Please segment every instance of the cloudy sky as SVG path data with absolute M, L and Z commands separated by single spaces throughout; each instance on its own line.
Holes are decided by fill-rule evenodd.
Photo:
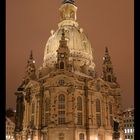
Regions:
M 105 46 L 108 46 L 114 68 L 114 71 L 117 76 L 117 79 L 120 84 L 122 91 L 122 100 L 123 108 L 132 107 L 134 104 L 134 31 L 133 27 L 134 25 L 134 0 L 76 0 L 76 5 L 78 8 L 77 16 L 80 27 L 84 29 L 84 32 L 88 37 L 92 45 L 94 52 L 93 51 L 94 61 L 99 75 L 101 74 L 104 51 Z M 18 86 L 19 86 L 24 75 L 28 57 L 29 57 L 30 50 L 33 50 L 34 57 L 36 61 L 36 68 L 38 68 L 42 65 L 43 61 L 44 49 L 49 36 L 52 29 L 56 31 L 59 20 L 59 12 L 58 10 L 61 4 L 62 0 L 6 0 L 6 107 L 11 107 L 15 108 L 16 98 L 14 94 Z

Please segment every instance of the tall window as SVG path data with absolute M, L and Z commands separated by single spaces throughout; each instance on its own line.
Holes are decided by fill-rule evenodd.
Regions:
M 96 112 L 100 112 L 100 100 L 98 99 L 96 99 Z
M 96 99 L 96 122 L 98 127 L 102 126 L 101 125 L 101 111 L 100 100 L 98 99 Z
M 77 110 L 83 111 L 82 110 L 82 99 L 79 95 L 79 97 L 77 97 Z
M 47 97 L 45 101 L 45 125 L 47 125 L 49 121 L 50 115 L 49 113 L 50 109 L 50 98 Z
M 78 119 L 77 123 L 78 125 L 82 125 L 82 114 L 83 113 L 79 112 L 77 114 L 77 121 Z
M 65 96 L 62 94 L 58 96 L 58 124 L 65 124 Z
M 81 133 L 79 135 L 79 140 L 85 140 L 84 137 L 84 135 L 85 134 Z
M 82 125 L 82 119 L 83 121 L 82 114 L 82 99 L 79 95 L 77 98 L 77 123 L 78 125 Z
M 98 127 L 102 126 L 101 125 L 101 115 L 100 114 L 96 114 L 96 118 Z
M 65 109 L 65 97 L 62 93 L 60 96 L 59 94 L 58 103 L 58 108 L 61 109 Z
M 109 112 L 110 120 L 110 124 L 113 128 L 113 119 L 112 108 L 112 104 L 113 103 L 109 102 Z
M 58 114 L 58 123 L 61 124 L 65 124 L 65 111 L 59 111 Z

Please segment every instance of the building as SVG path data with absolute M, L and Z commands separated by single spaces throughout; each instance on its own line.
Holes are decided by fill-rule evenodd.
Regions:
M 124 110 L 123 114 L 124 126 L 125 136 L 125 140 L 134 140 L 134 108 L 129 108 L 125 110 Z
M 103 68 L 102 77 L 98 77 L 96 73 L 92 49 L 91 45 L 82 28 L 80 28 L 76 19 L 77 15 L 77 8 L 73 0 L 64 0 L 59 10 L 60 14 L 60 21 L 58 24 L 58 28 L 55 32 L 51 32 L 51 36 L 49 38 L 45 47 L 43 65 L 38 69 L 36 69 L 32 51 L 28 60 L 26 70 L 25 76 L 21 84 L 18 88 L 15 94 L 17 96 L 16 107 L 16 119 L 15 136 L 16 140 L 66 140 L 112 140 L 113 130 L 113 118 L 119 120 L 119 129 L 121 140 L 123 140 L 122 116 L 121 95 L 121 90 L 114 72 L 109 52 L 107 46 L 105 49 L 105 54 L 103 58 Z
M 6 119 L 6 140 L 14 140 L 14 135 L 15 123 L 11 121 L 7 116 Z

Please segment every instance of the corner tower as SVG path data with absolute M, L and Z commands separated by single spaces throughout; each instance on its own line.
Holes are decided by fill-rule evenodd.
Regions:
M 103 66 L 102 64 L 103 70 L 103 76 L 102 74 L 103 80 L 110 82 L 116 82 L 116 76 L 114 75 L 112 61 L 111 63 L 111 58 L 109 54 L 108 48 L 106 46 L 105 49 L 105 54 L 103 58 Z
M 33 57 L 33 54 L 31 49 L 30 53 L 29 60 L 28 58 L 26 69 L 26 73 L 25 77 L 28 78 L 32 79 L 36 79 L 36 74 L 35 61 Z

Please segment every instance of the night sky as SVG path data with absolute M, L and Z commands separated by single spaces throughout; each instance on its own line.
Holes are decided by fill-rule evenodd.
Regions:
M 134 103 L 134 28 L 133 30 L 134 22 L 134 0 L 76 0 L 76 5 L 78 8 L 77 16 L 77 20 L 81 28 L 83 28 L 85 33 L 89 39 L 92 45 L 94 51 L 93 54 L 95 64 L 98 75 L 101 75 L 103 58 L 105 46 L 108 46 L 114 68 L 114 71 L 117 76 L 117 80 L 121 86 L 122 92 L 122 100 L 123 108 L 133 107 Z M 50 35 L 50 32 L 52 29 L 56 31 L 59 20 L 59 12 L 58 10 L 61 4 L 62 0 L 6 0 L 6 107 L 11 107 L 15 108 L 16 98 L 14 94 L 18 86 L 20 85 L 25 73 L 25 69 L 30 52 L 30 50 L 33 50 L 33 54 L 36 61 L 36 68 L 39 68 L 43 64 L 44 49 L 47 41 Z

